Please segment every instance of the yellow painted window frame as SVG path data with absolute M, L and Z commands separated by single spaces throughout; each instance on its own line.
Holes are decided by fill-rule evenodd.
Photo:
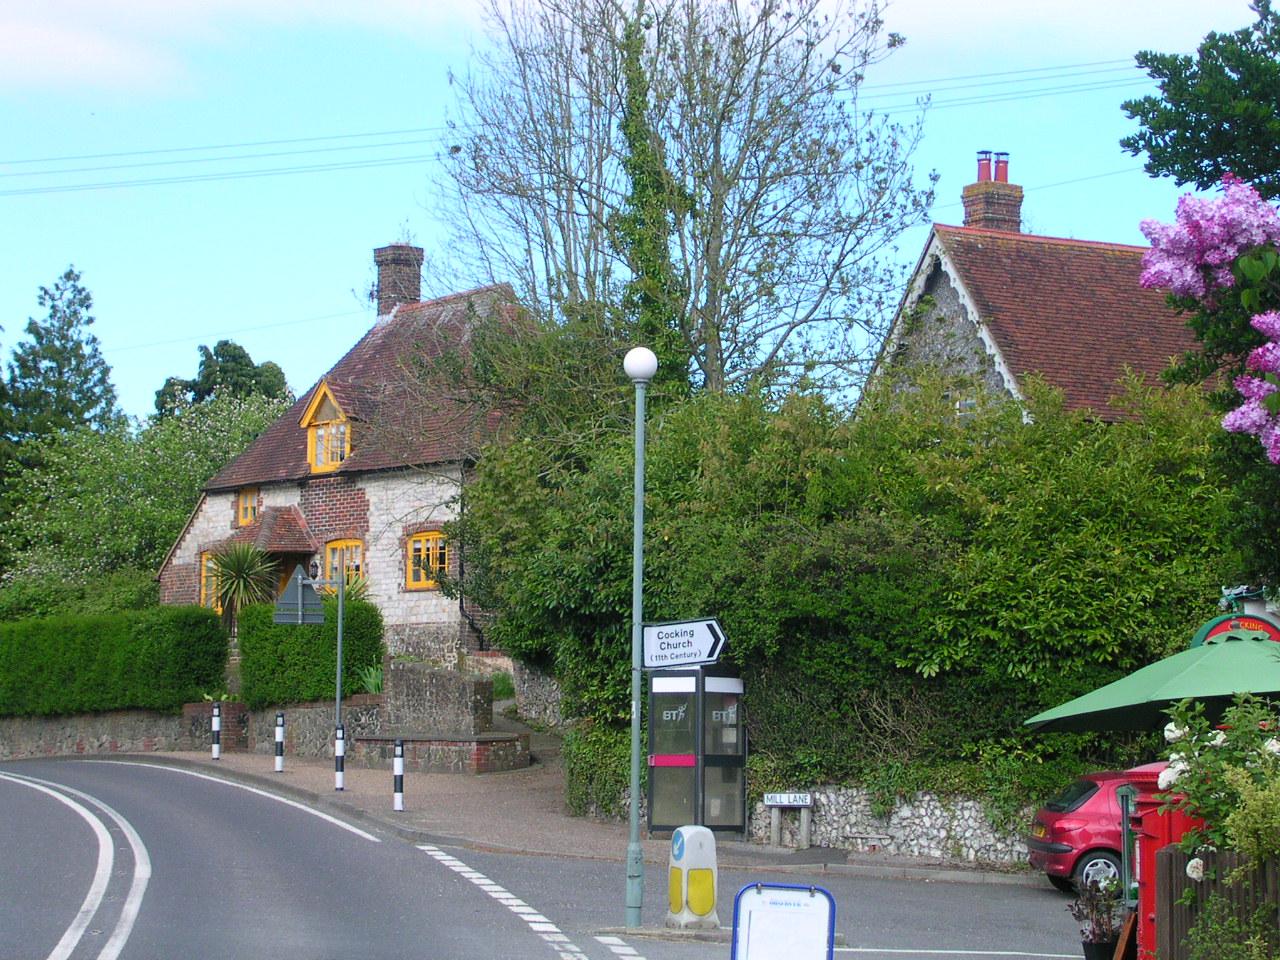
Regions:
M 237 518 L 240 526 L 246 526 L 252 523 L 256 519 L 258 511 L 258 487 L 248 487 L 238 491 L 237 502 Z
M 310 473 L 334 472 L 350 455 L 351 447 L 350 422 L 326 383 L 322 382 L 315 392 L 300 421 L 300 425 L 307 430 L 307 455 Z M 339 413 L 336 419 L 318 420 L 319 413 L 326 401 Z
M 200 556 L 199 583 L 200 591 L 200 605 L 211 608 L 218 613 L 223 612 L 218 598 L 218 577 L 214 561 L 214 555 L 209 552 L 203 552 Z
M 406 568 L 405 583 L 406 589 L 433 589 L 439 587 L 438 571 L 448 571 L 449 559 L 449 544 L 443 533 L 436 531 L 415 534 L 409 537 L 406 544 Z
M 356 539 L 343 539 L 326 542 L 324 571 L 326 580 L 337 580 L 340 569 L 343 580 L 348 584 L 363 574 L 364 548 L 363 541 Z

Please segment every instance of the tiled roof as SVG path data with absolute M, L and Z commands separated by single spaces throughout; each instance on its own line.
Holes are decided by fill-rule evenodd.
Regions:
M 1117 394 L 1116 382 L 1127 367 L 1155 381 L 1172 360 L 1198 345 L 1184 318 L 1168 308 L 1163 291 L 1143 288 L 1139 283 L 1143 247 L 1044 237 L 984 229 L 935 225 L 935 232 L 979 313 L 977 320 L 985 323 L 1015 378 L 1036 372 L 1064 391 L 1068 409 L 1091 408 L 1109 420 L 1107 400 Z
M 305 522 L 296 507 L 264 507 L 257 518 L 250 524 L 236 531 L 226 542 L 248 541 L 260 550 L 270 553 L 289 553 L 310 554 L 318 551 L 318 545 L 308 532 Z
M 465 408 L 442 402 L 424 404 L 415 400 L 416 390 L 404 366 L 414 358 L 437 356 L 446 348 L 466 345 L 473 313 L 485 314 L 496 309 L 510 314 L 514 309 L 514 291 L 504 283 L 402 307 L 382 317 L 322 379 L 353 424 L 351 455 L 333 472 L 337 475 L 398 467 L 465 461 L 481 429 Z M 307 431 L 299 424 L 319 381 L 245 450 L 204 486 L 211 491 L 297 480 L 312 476 L 307 459 Z

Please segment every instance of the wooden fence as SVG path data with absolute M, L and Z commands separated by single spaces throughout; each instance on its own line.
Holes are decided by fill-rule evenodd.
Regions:
M 1228 884 L 1225 880 L 1243 863 L 1243 858 L 1231 853 L 1204 854 L 1206 877 L 1198 883 L 1187 876 L 1186 867 L 1191 858 L 1174 845 L 1156 853 L 1156 947 L 1158 960 L 1188 960 L 1189 950 L 1186 941 L 1189 930 L 1203 912 L 1205 903 L 1215 895 L 1227 901 L 1229 916 L 1247 925 L 1253 921 L 1259 909 L 1267 910 L 1267 921 L 1275 931 L 1280 911 L 1280 863 L 1273 861 L 1265 863 L 1238 883 Z M 1177 902 L 1187 888 L 1196 888 L 1195 904 L 1186 906 Z

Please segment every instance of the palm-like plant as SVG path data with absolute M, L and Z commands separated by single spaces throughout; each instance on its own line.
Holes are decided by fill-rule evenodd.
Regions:
M 270 601 L 274 596 L 277 576 L 276 563 L 267 554 L 249 542 L 232 542 L 212 556 L 212 560 L 216 573 L 217 583 L 216 596 L 225 621 L 229 628 L 234 629 L 237 611 L 250 604 Z

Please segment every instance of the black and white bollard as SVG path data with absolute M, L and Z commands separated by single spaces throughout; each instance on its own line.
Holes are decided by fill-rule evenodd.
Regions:
M 397 740 L 394 747 L 393 770 L 393 811 L 398 812 L 404 812 L 404 747 L 403 740 Z
M 214 702 L 211 725 L 212 737 L 211 760 L 219 760 L 221 751 L 220 741 L 221 725 L 221 711 L 220 704 Z
M 275 730 L 275 751 L 274 772 L 279 773 L 283 772 L 284 768 L 284 745 L 285 737 L 284 712 L 277 712 Z
M 344 771 L 345 755 L 345 736 L 343 724 L 338 724 L 335 733 L 335 791 L 343 791 L 345 787 L 345 775 Z

